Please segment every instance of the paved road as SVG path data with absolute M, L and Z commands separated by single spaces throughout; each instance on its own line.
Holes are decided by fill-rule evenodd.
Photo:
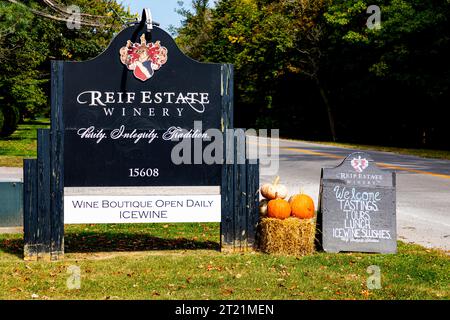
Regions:
M 400 239 L 410 242 L 414 242 L 429 247 L 437 247 L 450 251 L 450 161 L 444 160 L 428 159 L 417 157 L 383 152 L 369 151 L 374 160 L 383 167 L 388 167 L 397 171 L 397 209 L 398 235 Z M 320 171 L 321 167 L 333 167 L 339 164 L 344 157 L 356 150 L 287 140 L 279 140 L 280 151 L 279 174 L 283 183 L 287 185 L 291 193 L 295 193 L 301 187 L 317 201 L 319 191 Z M 21 178 L 21 169 L 9 168 L 0 168 L 0 179 L 6 178 L 13 179 Z M 267 176 L 267 169 L 261 168 L 261 183 L 273 180 L 273 175 Z
M 398 237 L 404 241 L 417 243 L 427 247 L 435 247 L 450 250 L 450 161 L 446 160 L 428 159 L 412 156 L 384 152 L 370 151 L 364 151 L 369 153 L 376 162 L 383 167 L 394 169 L 397 173 L 397 209 Z M 333 167 L 338 165 L 346 155 L 358 150 L 279 139 L 280 153 L 279 174 L 283 183 L 287 185 L 291 193 L 296 193 L 301 186 L 306 194 L 310 194 L 317 202 L 319 190 L 320 176 L 320 168 L 325 167 Z M 266 176 L 266 170 L 262 167 L 261 174 L 261 182 L 270 182 L 274 176 Z

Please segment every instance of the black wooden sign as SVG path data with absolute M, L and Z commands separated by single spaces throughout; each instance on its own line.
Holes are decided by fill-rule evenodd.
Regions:
M 320 188 L 318 227 L 320 234 L 321 245 L 325 251 L 330 252 L 350 251 L 363 252 L 396 253 L 396 179 L 395 172 L 379 169 L 375 163 L 367 153 L 357 152 L 349 155 L 341 164 L 334 168 L 322 168 Z
M 64 62 L 63 102 L 65 165 L 65 187 L 105 186 L 159 186 L 220 185 L 220 166 L 207 164 L 191 155 L 190 161 L 175 165 L 171 158 L 171 149 L 185 137 L 191 138 L 192 148 L 195 140 L 202 139 L 203 132 L 211 128 L 221 129 L 222 105 L 222 65 L 196 62 L 183 54 L 166 32 L 154 26 L 151 32 L 146 32 L 146 25 L 130 27 L 119 33 L 105 52 L 92 60 L 81 62 Z M 201 121 L 200 126 L 195 126 L 195 121 Z M 201 147 L 202 151 L 208 143 L 204 142 Z
M 221 245 L 236 250 L 244 251 L 253 246 L 258 215 L 259 162 L 246 159 L 242 164 L 237 162 L 239 152 L 246 154 L 246 139 L 224 133 L 233 127 L 233 67 L 227 64 L 199 63 L 184 55 L 167 33 L 152 24 L 149 9 L 143 11 L 141 22 L 125 29 L 115 37 L 105 52 L 92 60 L 81 62 L 51 61 L 51 129 L 39 129 L 37 159 L 24 160 L 24 256 L 26 260 L 47 259 L 58 260 L 64 256 L 64 223 L 221 222 Z M 193 195 L 180 186 L 217 186 L 213 194 L 204 190 Z M 228 159 L 224 163 L 225 145 Z

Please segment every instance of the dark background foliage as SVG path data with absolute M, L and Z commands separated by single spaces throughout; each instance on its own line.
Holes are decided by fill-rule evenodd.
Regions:
M 445 114 L 449 106 L 450 62 L 449 32 L 450 0 L 423 1 L 417 0 L 276 0 L 220 0 L 211 8 L 206 0 L 194 0 L 193 13 L 185 13 L 184 25 L 178 30 L 178 44 L 190 55 L 199 60 L 229 62 L 235 64 L 236 86 L 236 125 L 244 127 L 279 127 L 283 136 L 315 140 L 331 140 L 416 147 L 450 148 L 448 140 L 450 133 Z M 371 4 L 381 7 L 381 29 L 370 29 L 365 25 L 369 15 L 367 9 Z

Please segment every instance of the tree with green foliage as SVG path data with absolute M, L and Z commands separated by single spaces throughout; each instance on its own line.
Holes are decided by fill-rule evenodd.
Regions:
M 48 115 L 49 109 L 49 94 L 50 60 L 85 60 L 96 56 L 104 50 L 116 32 L 122 28 L 122 23 L 114 12 L 121 16 L 130 17 L 129 13 L 115 1 L 100 1 L 75 0 L 60 4 L 59 9 L 47 6 L 45 1 L 0 1 L 0 103 L 6 118 L 6 112 L 12 119 L 14 114 L 20 113 L 20 118 L 28 117 L 32 118 L 38 115 Z M 82 24 L 80 29 L 68 28 L 66 19 L 68 15 L 63 13 L 68 4 L 80 6 L 82 14 L 94 16 L 89 20 L 97 22 L 98 26 L 94 26 Z M 3 135 L 7 135 L 15 131 L 15 120 L 11 119 L 8 128 L 3 129 Z M 50 3 L 58 3 L 56 0 Z
M 206 1 L 194 0 L 193 11 L 184 13 L 185 20 L 178 32 L 177 42 L 187 54 L 202 61 L 234 63 L 235 69 L 237 126 L 281 127 L 283 135 L 311 139 L 337 139 L 355 142 L 395 144 L 413 146 L 423 145 L 450 148 L 444 137 L 450 133 L 441 116 L 449 101 L 450 68 L 449 59 L 449 34 L 450 0 L 425 1 L 415 0 L 220 0 L 211 8 Z M 366 11 L 370 5 L 378 5 L 381 10 L 381 28 L 368 28 L 366 23 L 371 14 Z M 370 119 L 362 121 L 362 115 L 370 111 Z M 427 112 L 411 112 L 412 107 L 421 109 Z
M 0 3 L 0 102 L 0 111 L 2 114 L 2 119 L 0 129 L 0 136 L 7 136 L 14 132 L 17 126 L 19 120 L 18 113 L 20 103 L 27 104 L 27 102 L 36 98 L 38 103 L 42 103 L 39 98 L 42 92 L 37 85 L 39 81 L 32 78 L 37 72 L 32 69 L 36 66 L 32 59 L 30 64 L 27 59 L 23 59 L 24 56 L 31 57 L 26 55 L 31 51 L 24 49 L 24 41 L 17 42 L 15 40 L 26 37 L 25 30 L 28 28 L 33 17 L 26 8 L 4 3 Z M 14 103 L 17 98 L 19 99 L 19 104 Z M 22 58 L 22 61 L 18 60 Z
M 449 101 L 450 65 L 448 58 L 450 54 L 450 0 L 431 1 L 409 0 L 359 0 L 357 1 L 333 1 L 328 7 L 323 19 L 327 32 L 326 44 L 327 48 L 327 57 L 322 61 L 327 79 L 339 79 L 339 84 L 333 80 L 332 87 L 340 86 L 339 94 L 334 94 L 335 102 L 341 106 L 340 117 L 341 126 L 349 127 L 354 123 L 352 113 L 361 105 L 374 110 L 373 122 L 384 122 L 384 126 L 392 130 L 382 131 L 371 125 L 364 127 L 377 131 L 378 139 L 394 143 L 400 142 L 403 144 L 411 142 L 416 145 L 434 144 L 440 147 L 446 147 L 442 137 L 447 132 L 447 126 L 439 115 L 443 113 Z M 381 21 L 380 28 L 368 29 L 365 24 L 367 18 L 366 9 L 370 5 L 378 5 L 381 10 Z M 374 143 L 377 137 L 373 135 Z M 422 110 L 417 112 L 411 109 Z
M 207 7 L 208 1 L 196 1 L 193 2 L 193 12 L 184 11 L 185 22 L 178 31 L 177 43 L 189 56 L 202 61 L 229 62 L 234 64 L 236 77 L 236 96 L 238 100 L 237 106 L 245 106 L 260 115 L 255 125 L 263 127 L 279 127 L 284 117 L 273 116 L 276 110 L 277 99 L 281 99 L 279 85 L 291 77 L 308 77 L 313 79 L 323 94 L 324 101 L 328 102 L 326 94 L 322 88 L 318 76 L 320 28 L 316 21 L 324 5 L 324 1 L 286 0 L 279 1 L 255 0 L 224 0 L 217 2 L 213 9 Z M 334 133 L 332 114 L 330 114 L 331 131 Z

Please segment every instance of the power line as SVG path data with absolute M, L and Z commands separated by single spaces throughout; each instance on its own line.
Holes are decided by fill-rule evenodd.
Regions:
M 63 14 L 67 14 L 67 7 L 62 6 L 58 3 L 56 1 L 48 0 L 42 0 L 45 4 L 54 10 Z M 82 16 L 97 18 L 108 18 L 107 16 L 95 15 L 93 15 L 85 13 L 78 13 Z
M 49 19 L 62 22 L 67 22 L 73 20 L 73 14 L 67 11 L 67 8 L 61 5 L 57 2 L 52 0 L 42 0 L 43 3 L 52 10 L 57 12 L 59 15 L 55 15 L 32 8 L 16 0 L 6 0 L 9 2 L 23 7 L 30 11 L 36 15 Z M 85 26 L 103 28 L 111 28 L 116 20 L 115 18 L 108 16 L 94 15 L 83 13 L 77 13 L 77 15 L 80 15 L 80 19 L 79 24 Z M 111 1 L 108 1 L 107 3 L 112 13 L 119 18 L 123 26 L 134 24 L 139 22 L 139 20 L 135 18 L 125 18 L 119 15 L 119 13 L 111 5 Z M 110 19 L 114 21 L 109 24 L 105 24 L 90 20 L 86 20 L 89 18 Z M 155 20 L 153 24 L 159 27 L 159 22 L 158 24 Z
M 31 8 L 24 4 L 15 0 L 6 0 L 9 2 L 24 7 L 29 10 L 36 15 L 53 20 L 63 22 L 67 22 L 71 16 L 71 14 L 67 12 L 64 12 L 65 16 L 62 17 L 49 14 L 35 9 Z M 90 21 L 80 21 L 80 24 L 86 26 L 103 28 L 108 26 L 103 24 Z

